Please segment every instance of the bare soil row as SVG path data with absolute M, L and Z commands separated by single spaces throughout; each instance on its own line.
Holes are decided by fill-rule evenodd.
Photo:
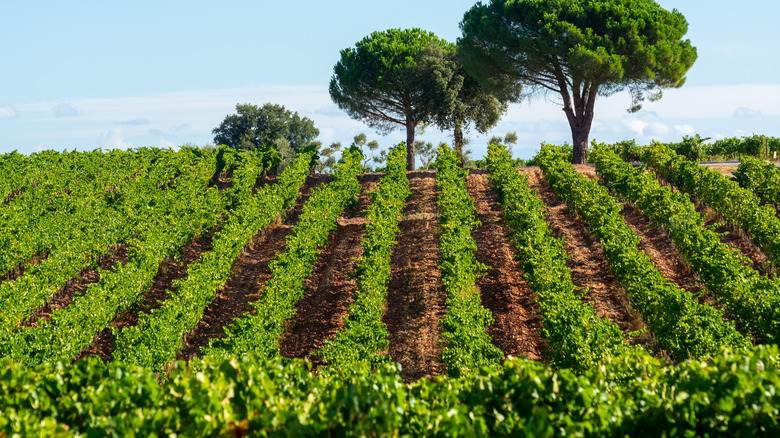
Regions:
M 391 259 L 392 280 L 389 285 L 384 320 L 390 334 L 388 355 L 403 367 L 402 376 L 408 380 L 434 376 L 447 372 L 439 359 L 442 349 L 440 320 L 446 313 L 446 294 L 442 286 L 439 265 L 439 215 L 436 199 L 435 173 L 431 171 L 409 172 L 411 191 L 400 224 L 400 234 Z M 542 323 L 535 295 L 524 279 L 492 186 L 485 172 L 476 170 L 468 178 L 468 190 L 474 200 L 481 225 L 472 232 L 477 244 L 477 259 L 490 267 L 477 283 L 484 306 L 492 311 L 495 322 L 487 329 L 494 343 L 507 356 L 525 356 L 532 360 L 545 361 L 546 342 L 541 335 Z M 362 253 L 361 241 L 364 233 L 365 211 L 370 202 L 369 194 L 382 175 L 368 174 L 361 179 L 362 190 L 357 204 L 343 213 L 305 284 L 306 292 L 280 340 L 280 352 L 284 357 L 307 358 L 319 366 L 323 361 L 312 354 L 342 326 L 357 285 L 353 277 L 357 259 Z M 185 336 L 179 358 L 188 359 L 197 356 L 210 339 L 224 335 L 224 328 L 243 313 L 252 311 L 250 304 L 260 298 L 265 283 L 270 277 L 269 262 L 285 248 L 288 236 L 312 190 L 330 180 L 329 176 L 310 176 L 296 205 L 283 220 L 258 233 L 234 263 L 227 284 L 208 308 L 199 324 Z M 588 291 L 583 300 L 592 303 L 599 316 L 615 321 L 625 333 L 638 330 L 645 325 L 630 305 L 625 293 L 612 275 L 600 244 L 582 221 L 571 213 L 565 204 L 556 199 L 539 169 L 522 169 L 528 175 L 530 184 L 547 207 L 547 221 L 555 236 L 564 237 L 573 283 Z M 621 211 L 627 223 L 642 239 L 640 249 L 646 252 L 666 278 L 707 301 L 714 302 L 677 251 L 665 231 L 653 225 L 646 216 L 627 205 Z M 183 249 L 181 261 L 168 261 L 160 267 L 153 286 L 139 306 L 121 315 L 111 324 L 114 330 L 136 324 L 140 312 L 149 312 L 167 298 L 173 281 L 186 275 L 187 265 L 209 248 L 213 233 L 195 240 Z M 100 271 L 84 271 L 57 294 L 49 304 L 37 310 L 26 324 L 33 325 L 47 318 L 53 310 L 67 306 L 74 296 L 85 291 L 88 284 L 98 280 Z M 114 345 L 112 329 L 106 329 L 78 357 L 97 356 L 111 361 Z M 762 255 L 743 237 L 732 233 L 723 240 L 735 245 L 759 265 Z M 114 263 L 126 261 L 125 248 L 121 247 L 104 259 L 101 269 L 109 269 Z M 649 333 L 631 340 L 654 350 L 655 341 Z M 591 178 L 598 178 L 592 168 L 576 165 L 578 171 Z M 717 219 L 702 206 L 702 212 L 711 223 Z

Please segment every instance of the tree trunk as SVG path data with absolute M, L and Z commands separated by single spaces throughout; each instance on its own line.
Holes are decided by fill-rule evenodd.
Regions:
M 416 153 L 414 136 L 415 138 L 415 124 L 411 119 L 407 118 L 406 124 L 407 138 L 406 142 L 407 148 L 407 165 L 406 167 L 407 171 L 411 171 L 415 170 L 415 155 Z
M 563 99 L 563 110 L 567 117 L 572 132 L 573 148 L 572 164 L 587 164 L 588 152 L 588 138 L 594 115 L 594 107 L 599 88 L 598 84 L 591 81 L 583 81 L 574 79 L 570 82 L 565 76 L 562 69 L 556 63 L 556 78 L 558 79 L 559 91 Z
M 561 93 L 564 98 L 564 105 L 563 109 L 569 122 L 572 134 L 573 146 L 573 151 L 572 164 L 587 164 L 588 152 L 588 139 L 594 115 L 594 105 L 597 93 L 597 86 L 593 85 L 585 87 L 580 91 L 579 84 L 577 84 L 571 97 L 565 92 Z
M 454 142 L 455 150 L 457 155 L 460 160 L 460 165 L 461 167 L 465 166 L 465 158 L 463 154 L 463 148 L 464 144 L 463 137 L 462 126 L 456 122 L 454 130 Z
M 588 141 L 590 126 L 578 128 L 572 127 L 573 151 L 572 164 L 587 164 L 588 154 Z

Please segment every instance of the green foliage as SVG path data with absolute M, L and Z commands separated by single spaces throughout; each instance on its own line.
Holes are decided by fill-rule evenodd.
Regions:
M 634 162 L 641 160 L 641 151 L 642 147 L 637 145 L 635 140 L 632 139 L 609 144 L 598 143 L 594 140 L 591 144 L 592 148 L 609 149 L 625 161 Z
M 309 171 L 310 156 L 300 153 L 282 173 L 277 184 L 266 185 L 253 196 L 252 192 L 259 169 L 250 162 L 234 170 L 232 190 L 238 194 L 237 207 L 232 211 L 219 232 L 212 238 L 211 251 L 203 253 L 197 261 L 188 266 L 186 278 L 174 281 L 170 299 L 165 300 L 159 308 L 153 309 L 151 313 L 140 313 L 137 325 L 115 332 L 115 359 L 144 366 L 162 372 L 167 363 L 174 360 L 181 348 L 183 336 L 194 328 L 201 319 L 206 308 L 215 298 L 218 291 L 224 287 L 230 274 L 233 263 L 255 234 L 278 218 L 283 210 L 292 206 Z
M 28 160 L 39 168 L 26 175 L 27 181 L 18 195 L 0 211 L 3 220 L 0 229 L 0 272 L 19 271 L 23 265 L 25 276 L 4 281 L 0 285 L 0 331 L 8 331 L 30 316 L 31 312 L 48 301 L 50 296 L 86 267 L 94 269 L 105 254 L 140 231 L 145 207 L 163 195 L 157 187 L 178 179 L 185 168 L 201 160 L 188 149 L 178 153 L 171 150 L 151 149 L 140 149 L 136 151 L 87 152 L 55 153 L 32 157 Z M 46 259 L 37 264 L 27 262 L 36 254 Z
M 133 235 L 125 241 L 128 247 L 128 262 L 123 265 L 118 263 L 110 270 L 99 270 L 100 280 L 89 285 L 84 295 L 76 295 L 67 307 L 53 311 L 50 320 L 31 327 L 20 327 L 12 332 L 0 333 L 0 355 L 32 363 L 53 360 L 70 360 L 91 343 L 97 332 L 105 328 L 120 313 L 133 307 L 149 288 L 162 262 L 167 259 L 173 259 L 179 255 L 182 247 L 195 237 L 215 227 L 231 198 L 221 196 L 216 187 L 207 186 L 216 168 L 216 154 L 197 150 L 186 150 L 180 155 L 183 161 L 178 168 L 180 176 L 176 178 L 173 187 L 167 186 L 160 188 L 146 186 L 146 190 L 140 190 L 130 197 L 135 201 L 124 206 L 122 213 L 138 224 Z M 188 154 L 199 154 L 198 160 L 190 161 L 185 158 Z
M 564 157 L 567 162 L 571 162 L 573 155 L 573 150 L 572 146 L 567 143 L 562 144 L 564 145 L 555 145 L 543 144 L 540 150 L 532 159 L 528 161 L 526 165 L 531 166 L 540 166 L 540 159 L 544 154 L 541 152 L 545 149 L 554 149 L 560 154 Z
M 671 144 L 668 146 L 677 153 L 683 156 L 688 160 L 693 161 L 697 161 L 704 160 L 709 155 L 707 152 L 707 146 L 703 143 L 711 138 L 701 138 L 699 134 L 694 135 L 696 136 L 684 136 L 683 141 L 679 143 Z
M 323 187 L 314 190 L 305 205 L 299 220 L 286 240 L 286 249 L 270 262 L 271 278 L 266 283 L 260 300 L 252 304 L 255 310 L 254 314 L 244 314 L 225 330 L 225 338 L 211 340 L 210 345 L 203 350 L 204 356 L 231 357 L 250 353 L 266 357 L 278 355 L 278 339 L 282 332 L 284 323 L 294 316 L 296 303 L 304 294 L 303 282 L 310 274 L 323 245 L 327 242 L 327 237 L 336 227 L 336 219 L 348 205 L 356 202 L 361 186 L 356 177 L 361 171 L 360 161 L 362 157 L 356 148 L 350 148 L 343 153 L 332 182 Z
M 738 138 L 725 138 L 706 145 L 707 151 L 709 157 L 722 157 L 728 159 L 734 159 L 746 155 L 753 157 L 759 157 L 763 156 L 768 152 L 770 153 L 780 151 L 780 138 L 763 135 L 751 135 L 753 136 Z
M 408 103 L 408 107 L 396 110 L 391 103 L 381 102 L 384 100 L 403 105 L 404 95 L 415 95 L 410 91 L 416 91 L 423 73 L 418 67 L 418 58 L 432 44 L 437 45 L 446 51 L 454 51 L 454 46 L 431 33 L 420 29 L 390 29 L 383 32 L 374 32 L 357 43 L 355 47 L 342 50 L 340 54 L 340 60 L 334 68 L 334 74 L 330 83 L 330 94 L 336 104 L 354 118 L 364 120 L 371 126 L 383 131 L 393 130 L 396 124 L 406 124 L 405 108 L 414 112 L 411 119 L 418 123 L 427 119 L 429 109 L 428 104 L 421 96 Z
M 333 142 L 330 146 L 322 148 L 319 152 L 322 159 L 316 164 L 315 169 L 318 173 L 331 172 L 335 166 L 337 161 L 336 158 L 336 154 L 341 151 L 342 146 L 340 142 Z
M 298 150 L 298 154 L 304 154 L 309 156 L 308 169 L 309 167 L 310 171 L 314 169 L 320 160 L 319 150 L 320 146 L 319 143 L 313 143 Z
M 455 50 L 446 52 L 440 46 L 432 45 L 420 56 L 419 63 L 422 69 L 428 72 L 429 80 L 421 84 L 424 93 L 434 109 L 431 120 L 436 126 L 443 130 L 452 130 L 454 138 L 454 148 L 462 160 L 464 144 L 463 133 L 473 124 L 477 131 L 483 134 L 496 125 L 500 118 L 506 111 L 508 102 L 500 100 L 495 96 L 487 93 L 472 76 L 465 71 Z
M 508 132 L 504 137 L 496 136 L 492 136 L 488 142 L 488 145 L 497 145 L 508 146 L 508 150 L 511 157 L 511 150 L 512 146 L 516 144 L 518 139 L 516 133 L 517 132 Z
M 595 160 L 598 172 L 610 186 L 658 224 L 668 230 L 676 248 L 705 284 L 709 292 L 715 296 L 724 304 L 727 316 L 736 323 L 741 332 L 751 335 L 761 342 L 776 344 L 780 338 L 780 280 L 760 274 L 749 266 L 749 260 L 729 245 L 721 243 L 719 234 L 704 226 L 704 221 L 687 195 L 663 186 L 641 167 L 634 168 L 606 149 L 597 148 Z
M 340 51 L 340 59 L 334 67 L 334 74 L 330 81 L 329 90 L 332 100 L 351 117 L 362 121 L 381 132 L 388 132 L 400 126 L 405 127 L 407 134 L 408 170 L 414 170 L 414 129 L 419 125 L 428 121 L 437 109 L 428 91 L 435 89 L 431 70 L 420 63 L 420 57 L 433 45 L 438 46 L 443 53 L 454 51 L 454 46 L 429 32 L 415 28 L 411 29 L 391 29 L 382 32 L 376 31 L 356 44 L 354 48 L 348 48 Z
M 678 10 L 666 11 L 653 0 L 632 1 L 532 0 L 513 1 L 493 0 L 487 4 L 478 4 L 466 13 L 460 25 L 464 35 L 458 42 L 467 70 L 493 89 L 507 81 L 518 82 L 538 87 L 550 86 L 558 91 L 557 78 L 562 74 L 578 83 L 588 82 L 601 87 L 604 95 L 628 88 L 636 106 L 650 93 L 651 99 L 656 89 L 682 86 L 685 74 L 697 58 L 696 51 L 689 40 L 682 40 L 689 24 Z
M 349 375 L 359 369 L 374 369 L 390 361 L 389 356 L 380 354 L 388 348 L 388 334 L 386 325 L 382 321 L 386 301 L 387 285 L 390 279 L 390 262 L 392 249 L 396 243 L 396 236 L 399 232 L 399 222 L 406 198 L 410 195 L 409 184 L 405 169 L 406 163 L 406 145 L 402 143 L 390 150 L 385 175 L 380 182 L 378 188 L 370 193 L 372 202 L 367 209 L 365 215 L 367 220 L 365 236 L 362 242 L 363 254 L 358 262 L 356 270 L 357 287 L 354 303 L 350 306 L 345 322 L 345 327 L 337 332 L 335 337 L 325 340 L 323 347 L 312 355 L 322 357 L 329 365 L 319 371 L 325 374 Z
M 491 312 L 482 306 L 481 297 L 475 283 L 489 267 L 478 262 L 475 255 L 477 245 L 470 232 L 481 224 L 476 217 L 474 202 L 466 187 L 467 172 L 460 167 L 456 152 L 444 144 L 438 147 L 436 182 L 439 193 L 437 203 L 439 207 L 441 234 L 440 239 L 442 283 L 447 293 L 447 303 L 448 314 L 442 319 L 444 348 L 442 358 L 450 376 L 455 377 L 472 374 L 483 368 L 497 366 L 503 354 L 492 342 L 485 329 L 494 322 Z
M 11 436 L 242 436 L 248 434 L 262 436 L 560 436 L 773 436 L 780 433 L 780 373 L 776 365 L 778 349 L 774 346 L 756 348 L 736 355 L 726 350 L 707 361 L 691 361 L 664 368 L 646 354 L 608 359 L 582 375 L 515 358 L 491 370 L 481 370 L 467 377 L 403 383 L 395 365 L 384 365 L 372 373 L 358 369 L 346 376 L 313 377 L 306 361 L 249 357 L 200 361 L 196 369 L 180 361 L 161 383 L 150 370 L 116 361 L 108 364 L 92 359 L 69 366 L 62 363 L 32 367 L 12 362 L 0 362 L 0 434 Z M 615 374 L 630 376 L 616 385 Z
M 609 95 L 627 88 L 633 97 L 630 111 L 637 111 L 645 98 L 660 99 L 662 89 L 682 86 L 687 72 L 697 58 L 696 50 L 687 39 L 683 41 L 688 25 L 682 14 L 675 10 L 668 12 L 652 0 L 492 0 L 487 3 L 479 3 L 466 12 L 460 25 L 463 35 L 458 41 L 458 50 L 465 69 L 489 92 L 512 99 L 517 99 L 519 85 L 530 87 L 530 93 L 555 93 L 561 95 L 564 111 L 571 127 L 574 149 L 574 162 L 585 165 L 587 158 L 587 141 L 594 113 L 594 103 L 597 95 Z
M 567 203 L 570 209 L 583 219 L 595 233 L 602 245 L 612 273 L 625 289 L 633 307 L 641 313 L 644 321 L 663 349 L 667 351 L 677 360 L 706 357 L 726 347 L 742 349 L 750 343 L 734 329 L 733 322 L 724 322 L 723 311 L 705 304 L 700 304 L 694 296 L 664 278 L 647 255 L 637 248 L 639 239 L 623 220 L 618 202 L 597 181 L 586 178 L 565 161 L 565 154 L 557 148 L 543 146 L 538 156 L 539 164 L 555 193 Z
M 416 153 L 420 160 L 420 169 L 424 169 L 427 170 L 431 169 L 435 169 L 435 162 L 437 155 L 438 148 L 434 146 L 432 142 L 419 142 L 416 149 Z
M 511 230 L 510 238 L 518 252 L 518 259 L 522 265 L 523 275 L 538 298 L 543 324 L 542 333 L 550 348 L 548 352 L 554 366 L 558 368 L 570 368 L 579 373 L 589 370 L 606 358 L 619 356 L 637 351 L 624 342 L 624 337 L 619 327 L 607 319 L 598 317 L 591 303 L 583 303 L 581 297 L 588 291 L 580 292 L 573 283 L 566 261 L 569 257 L 564 249 L 562 239 L 554 238 L 545 220 L 545 206 L 535 192 L 529 188 L 527 178 L 515 169 L 509 154 L 505 147 L 491 143 L 488 150 L 487 167 L 504 213 L 505 221 Z
M 319 135 L 319 130 L 314 127 L 314 122 L 306 117 L 301 118 L 297 112 L 292 112 L 277 104 L 266 103 L 261 107 L 250 104 L 236 104 L 236 114 L 228 115 L 217 128 L 213 129 L 214 139 L 215 144 L 225 144 L 232 148 L 249 150 L 270 146 L 279 138 L 283 138 L 289 142 L 290 147 L 294 150 L 307 146 Z
M 378 157 L 375 152 L 379 149 L 379 143 L 375 140 L 368 141 L 365 133 L 360 133 L 354 137 L 353 144 L 359 148 L 363 156 L 362 166 L 365 171 L 369 172 L 372 170 L 371 163 L 376 163 Z
M 780 207 L 780 170 L 772 163 L 746 156 L 740 156 L 741 163 L 737 169 L 733 172 L 734 177 L 741 187 L 751 191 L 758 196 L 762 203 L 774 205 L 776 208 Z
M 715 170 L 700 166 L 694 162 L 687 161 L 664 144 L 654 143 L 643 150 L 644 161 L 662 178 L 674 185 L 682 191 L 696 198 L 720 214 L 727 221 L 745 231 L 756 245 L 777 265 L 780 260 L 780 221 L 774 208 L 768 205 L 761 206 L 750 190 L 740 187 L 738 183 L 725 177 Z

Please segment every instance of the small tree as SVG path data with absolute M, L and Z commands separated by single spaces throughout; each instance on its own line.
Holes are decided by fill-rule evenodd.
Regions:
M 372 169 L 369 163 L 372 161 L 375 161 L 375 154 L 379 147 L 379 143 L 375 140 L 367 141 L 367 137 L 365 133 L 360 133 L 353 138 L 353 144 L 358 147 L 363 155 L 363 159 L 362 166 L 365 171 L 371 171 Z M 364 148 L 368 148 L 367 152 Z
M 280 137 L 275 140 L 272 143 L 276 149 L 279 153 L 280 158 L 280 162 L 276 170 L 277 174 L 281 172 L 284 168 L 288 166 L 292 159 L 294 155 L 294 153 L 290 145 L 289 141 L 282 137 Z
M 424 90 L 431 79 L 418 63 L 421 54 L 431 45 L 437 45 L 445 52 L 454 51 L 454 45 L 438 38 L 434 34 L 418 29 L 392 29 L 382 32 L 374 32 L 356 44 L 354 48 L 341 50 L 339 62 L 334 66 L 334 74 L 330 82 L 329 90 L 332 100 L 351 117 L 362 121 L 381 132 L 388 132 L 399 127 L 405 127 L 407 135 L 407 170 L 413 170 L 415 157 L 415 128 L 430 119 L 436 108 Z
M 508 101 L 518 99 L 520 87 L 509 91 L 500 99 L 495 95 L 488 94 L 472 76 L 466 72 L 456 51 L 444 52 L 439 46 L 431 45 L 422 55 L 419 63 L 431 80 L 425 82 L 426 99 L 434 103 L 433 123 L 442 130 L 451 130 L 453 134 L 454 148 L 462 164 L 466 163 L 463 148 L 465 144 L 464 133 L 472 125 L 481 133 L 485 133 L 495 125 L 506 111 Z
M 423 169 L 428 170 L 433 162 L 434 162 L 437 155 L 437 149 L 431 142 L 428 141 L 424 142 L 420 142 L 419 146 L 417 149 L 417 154 L 420 159 L 420 168 Z
M 508 132 L 503 138 L 499 136 L 492 136 L 488 142 L 488 144 L 501 145 L 506 146 L 510 153 L 510 157 L 512 155 L 511 152 L 512 148 L 516 143 L 518 139 L 516 132 Z
M 260 107 L 249 104 L 236 104 L 236 114 L 228 115 L 219 126 L 212 131 L 216 144 L 224 144 L 232 148 L 252 150 L 264 146 L 272 144 L 281 137 L 288 142 L 290 148 L 294 151 L 311 144 L 319 134 L 319 130 L 315 128 L 313 121 L 305 117 L 301 118 L 296 112 L 292 112 L 279 105 L 267 103 Z
M 336 163 L 337 162 L 336 157 L 337 153 L 341 150 L 342 146 L 340 142 L 334 142 L 329 146 L 324 148 L 319 152 L 320 160 L 315 167 L 318 173 L 323 173 L 329 170 L 332 170 Z
M 462 37 L 457 41 L 464 68 L 485 88 L 500 95 L 518 84 L 526 85 L 533 92 L 559 94 L 571 129 L 573 142 L 573 163 L 583 164 L 587 162 L 588 139 L 594 114 L 594 106 L 597 95 L 609 95 L 628 88 L 632 97 L 631 112 L 640 109 L 643 99 L 660 99 L 662 89 L 682 86 L 687 72 L 697 58 L 696 50 L 687 39 L 683 40 L 689 26 L 682 14 L 675 10 L 668 12 L 652 0 L 493 0 L 486 4 L 479 3 L 466 13 L 461 23 Z
M 387 150 L 382 149 L 379 154 L 374 156 L 373 158 L 373 162 L 378 166 L 375 170 L 375 171 L 380 172 L 387 160 L 388 155 Z

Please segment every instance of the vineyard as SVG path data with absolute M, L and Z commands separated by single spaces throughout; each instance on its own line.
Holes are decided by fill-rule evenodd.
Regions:
M 775 273 L 780 257 L 780 172 L 774 165 L 746 156 L 730 177 L 694 162 L 665 145 L 653 144 L 621 157 L 616 146 L 596 145 L 590 155 L 596 166 L 572 165 L 563 149 L 544 144 L 533 167 L 515 168 L 506 147 L 490 145 L 484 169 L 463 170 L 454 151 L 441 146 L 433 171 L 406 171 L 406 147 L 391 148 L 383 173 L 363 173 L 359 150 L 345 150 L 332 175 L 310 173 L 312 156 L 301 152 L 275 176 L 267 176 L 273 161 L 258 151 L 137 149 L 133 151 L 12 153 L 0 156 L 0 436 L 129 436 L 358 435 L 362 436 L 609 435 L 772 435 L 780 432 L 780 380 L 777 344 L 780 340 L 780 280 Z M 637 155 L 646 165 L 628 163 Z

